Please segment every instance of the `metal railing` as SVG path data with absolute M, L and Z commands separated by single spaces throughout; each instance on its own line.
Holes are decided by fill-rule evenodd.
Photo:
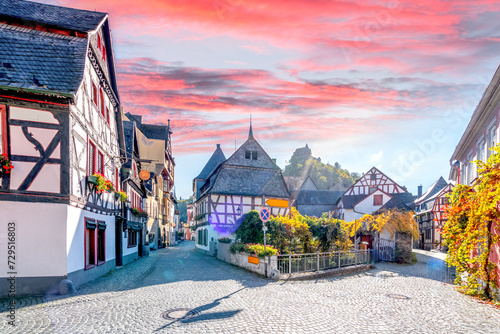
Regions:
M 366 264 L 374 262 L 374 254 L 373 250 L 359 250 L 355 251 L 342 251 L 322 253 L 295 254 L 281 255 L 277 255 L 277 260 L 278 270 L 283 274 L 290 274 L 294 273 L 311 272 L 344 267 L 362 264 Z

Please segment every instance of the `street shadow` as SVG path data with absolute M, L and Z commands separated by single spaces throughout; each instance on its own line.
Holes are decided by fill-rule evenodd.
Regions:
M 16 297 L 16 310 L 33 305 L 39 305 L 43 307 L 45 303 L 62 305 L 75 303 L 75 296 L 80 302 L 92 299 L 94 294 L 105 294 L 101 298 L 105 298 L 106 293 L 115 292 L 126 293 L 131 290 L 150 286 L 163 285 L 184 281 L 202 282 L 225 281 L 230 280 L 235 281 L 245 288 L 255 288 L 262 287 L 272 282 L 270 279 L 222 261 L 214 257 L 203 254 L 195 250 L 193 241 L 185 241 L 176 246 L 160 249 L 151 252 L 149 256 L 137 259 L 119 269 L 115 269 L 103 276 L 77 287 L 76 293 L 66 295 L 50 294 L 20 297 Z M 0 298 L 0 313 L 7 312 L 10 299 L 6 298 Z M 204 307 L 213 307 L 217 305 L 211 303 Z M 213 302 L 219 302 L 227 296 Z
M 416 253 L 417 257 L 417 262 L 413 264 L 400 264 L 388 262 L 380 262 L 375 264 L 376 269 L 366 273 L 366 275 L 376 276 L 383 279 L 393 277 L 395 273 L 399 276 L 410 277 L 419 277 L 433 280 L 448 284 L 453 284 L 456 276 L 455 268 L 447 266 L 444 260 L 436 257 L 424 254 Z
M 193 313 L 198 315 L 197 316 L 184 319 L 175 320 L 155 330 L 155 332 L 162 330 L 178 322 L 183 323 L 192 323 L 201 321 L 212 320 L 216 320 L 228 318 L 232 317 L 242 311 L 240 310 L 227 311 L 219 312 L 205 312 L 216 307 L 220 305 L 222 300 L 228 299 L 233 295 L 248 288 L 244 287 L 225 296 L 217 299 L 210 303 L 196 307 L 189 311 Z

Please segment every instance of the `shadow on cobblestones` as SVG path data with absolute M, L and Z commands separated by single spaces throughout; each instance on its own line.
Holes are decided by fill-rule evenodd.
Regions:
M 221 261 L 213 257 L 202 254 L 196 251 L 194 247 L 194 242 L 186 241 L 176 246 L 152 251 L 149 256 L 141 258 L 118 269 L 113 270 L 104 276 L 78 287 L 76 294 L 65 295 L 49 294 L 44 295 L 20 297 L 16 298 L 16 308 L 20 309 L 28 306 L 46 304 L 42 307 L 55 307 L 77 303 L 83 303 L 87 300 L 117 298 L 121 295 L 143 287 L 186 281 L 222 281 L 231 280 L 236 281 L 243 286 L 252 288 L 265 286 L 270 281 L 255 274 Z M 6 312 L 10 299 L 3 298 L 0 301 L 0 312 Z M 94 294 L 99 294 L 99 297 L 90 297 Z
M 376 270 L 371 272 L 374 274 L 382 270 L 385 271 L 389 271 L 405 277 L 418 277 L 430 279 L 442 282 L 448 284 L 453 284 L 455 277 L 455 269 L 448 267 L 443 259 L 429 255 L 417 253 L 417 263 L 413 264 L 400 264 L 381 262 L 376 264 Z

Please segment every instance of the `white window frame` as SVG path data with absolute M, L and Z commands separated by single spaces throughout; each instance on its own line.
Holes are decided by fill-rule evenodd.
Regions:
M 492 153 L 492 152 L 491 148 L 496 146 L 498 142 L 497 137 L 498 128 L 497 126 L 496 119 L 494 119 L 487 129 L 487 158 L 489 158 Z

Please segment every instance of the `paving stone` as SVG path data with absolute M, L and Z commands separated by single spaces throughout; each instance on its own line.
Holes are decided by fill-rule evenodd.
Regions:
M 442 259 L 418 254 L 419 261 L 416 265 L 376 264 L 376 269 L 345 277 L 325 278 L 306 281 L 273 281 L 196 252 L 192 242 L 183 242 L 179 246 L 151 252 L 149 257 L 142 258 L 78 289 L 76 295 L 20 298 L 20 306 L 16 311 L 16 327 L 8 326 L 6 318 L 6 300 L 0 300 L 0 333 L 232 333 L 500 333 L 500 311 L 457 292 L 452 285 L 443 283 L 450 280 Z M 160 316 L 164 311 L 188 309 L 199 315 L 184 319 L 166 319 Z

